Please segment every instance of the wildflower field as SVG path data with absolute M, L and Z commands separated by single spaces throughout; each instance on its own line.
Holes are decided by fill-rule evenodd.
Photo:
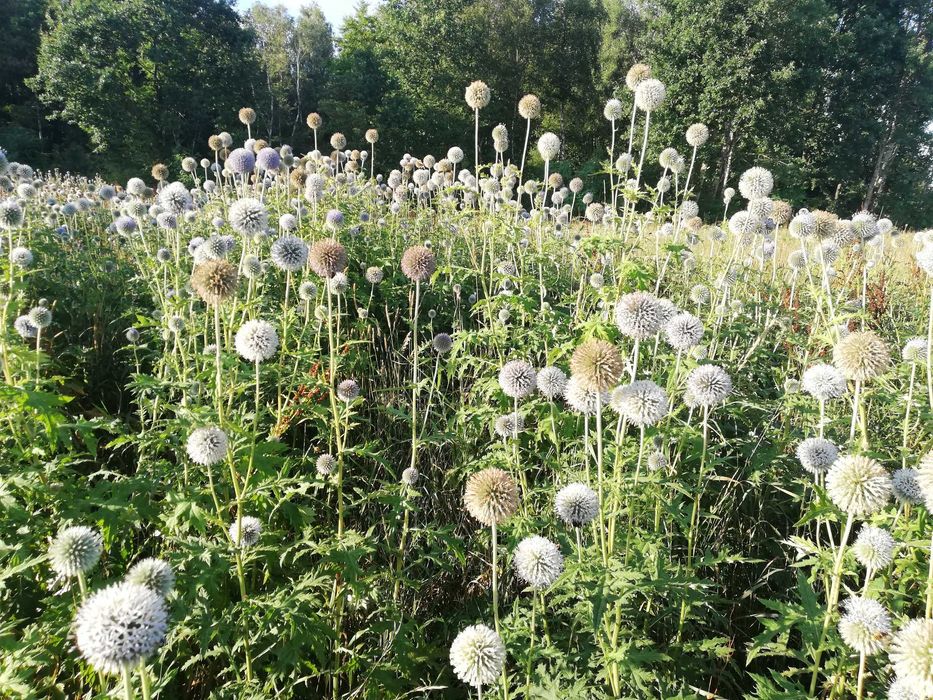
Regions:
M 503 95 L 479 79 L 465 88 L 474 137 L 442 153 L 392 154 L 394 168 L 378 169 L 379 124 L 351 140 L 315 112 L 305 122 L 316 147 L 305 153 L 257 137 L 257 113 L 246 106 L 196 151 L 119 183 L 38 170 L 0 155 L 0 366 L 0 513 L 0 698 L 336 698 L 927 699 L 933 697 L 933 421 L 933 231 L 906 230 L 872 211 L 831 212 L 780 199 L 781 180 L 760 165 L 737 172 L 719 201 L 701 211 L 693 190 L 713 124 L 684 124 L 677 143 L 653 143 L 652 118 L 673 97 L 647 64 L 636 64 L 603 109 L 606 159 L 585 181 L 556 170 L 562 138 L 539 127 L 545 104 L 531 93 L 517 103 L 521 133 L 484 126 L 481 112 Z

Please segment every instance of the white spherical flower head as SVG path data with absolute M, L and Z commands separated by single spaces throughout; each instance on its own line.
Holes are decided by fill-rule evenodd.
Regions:
M 771 194 L 774 184 L 773 176 L 770 171 L 764 168 L 755 166 L 747 170 L 740 176 L 739 183 L 739 191 L 745 199 L 752 200 L 767 197 Z
M 518 577 L 534 590 L 544 589 L 552 585 L 559 576 L 563 569 L 563 557 L 558 546 L 546 538 L 536 535 L 527 537 L 520 542 L 513 553 L 513 564 Z
M 686 135 L 686 139 L 689 145 L 697 148 L 705 144 L 709 137 L 709 129 L 704 123 L 696 123 L 687 128 Z
M 871 570 L 876 571 L 889 565 L 893 560 L 896 543 L 891 534 L 885 529 L 869 525 L 863 524 L 852 548 L 854 554 L 859 563 Z
M 125 578 L 126 582 L 145 586 L 164 597 L 169 595 L 174 588 L 175 576 L 170 564 L 162 559 L 154 558 L 145 558 L 136 563 L 129 571 Z
M 698 344 L 703 337 L 704 329 L 702 321 L 694 315 L 684 312 L 673 316 L 664 326 L 664 336 L 668 343 L 676 350 L 683 352 L 688 350 Z
M 384 273 L 381 267 L 372 266 L 367 268 L 365 275 L 366 279 L 370 284 L 375 285 L 380 284 L 384 277 Z
M 716 365 L 702 365 L 691 371 L 687 379 L 687 389 L 698 406 L 709 408 L 724 402 L 732 392 L 732 381 L 729 375 L 720 367 Z
M 546 161 L 552 161 L 557 157 L 560 151 L 561 145 L 559 137 L 552 132 L 546 132 L 538 138 L 537 148 L 542 159 Z
M 597 397 L 600 407 L 607 407 L 610 402 L 610 394 L 606 391 L 598 391 L 586 388 L 577 377 L 573 376 L 566 383 L 563 396 L 573 411 L 582 415 L 594 416 L 597 411 Z
M 654 111 L 662 106 L 666 97 L 666 88 L 662 82 L 653 78 L 649 78 L 639 82 L 635 89 L 635 103 L 638 109 L 647 112 Z
M 260 201 L 252 198 L 244 198 L 238 200 L 231 205 L 229 211 L 229 221 L 232 228 L 237 232 L 245 236 L 251 236 L 264 233 L 268 224 L 268 211 Z
M 621 119 L 624 113 L 624 109 L 620 100 L 613 98 L 607 101 L 604 107 L 603 114 L 605 119 L 611 121 L 616 121 Z
M 662 312 L 659 301 L 653 294 L 642 292 L 634 292 L 625 295 L 616 303 L 614 311 L 614 319 L 617 326 L 622 333 L 631 338 L 643 340 L 651 337 L 659 331 L 662 318 Z
M 191 433 L 186 442 L 186 449 L 190 459 L 195 463 L 204 466 L 211 466 L 220 462 L 226 457 L 228 446 L 228 438 L 224 431 L 216 427 L 203 427 L 195 430 Z
M 74 526 L 61 530 L 49 546 L 48 556 L 51 567 L 60 578 L 71 578 L 92 570 L 97 564 L 101 556 L 103 547 L 102 538 L 99 532 L 89 527 L 83 526 Z
M 917 690 L 915 685 L 909 680 L 897 678 L 893 682 L 888 688 L 887 693 L 887 700 L 927 700 Z
M 924 273 L 933 278 L 933 243 L 927 242 L 923 247 L 916 252 L 915 256 L 917 264 Z
M 570 526 L 579 527 L 587 524 L 595 518 L 599 509 L 598 497 L 594 490 L 582 483 L 576 482 L 563 487 L 557 494 L 555 501 L 555 509 L 560 519 Z
M 126 582 L 122 582 L 100 590 L 85 600 L 77 614 L 74 627 L 76 643 L 81 654 L 95 670 L 107 674 L 118 674 L 126 667 L 135 667 L 158 649 L 164 642 L 168 626 L 168 613 L 163 597 L 146 586 Z
M 667 393 L 654 382 L 649 380 L 637 380 L 627 385 L 616 388 L 611 395 L 610 405 L 631 424 L 640 427 L 651 426 L 658 422 L 668 413 L 669 407 Z
M 505 394 L 513 398 L 524 398 L 535 391 L 537 384 L 536 372 L 531 364 L 522 360 L 513 360 L 506 363 L 501 369 L 499 375 L 499 384 Z
M 512 438 L 518 433 L 522 432 L 525 426 L 524 421 L 524 417 L 519 413 L 513 412 L 501 416 L 497 418 L 494 424 L 494 429 L 497 435 L 504 439 Z
M 927 353 L 927 343 L 926 338 L 920 337 L 914 337 L 907 341 L 902 350 L 902 359 L 908 363 L 916 363 L 925 361 Z
M 325 453 L 318 456 L 316 463 L 316 470 L 319 475 L 326 476 L 330 474 L 337 466 L 337 460 L 330 454 Z
M 468 627 L 459 633 L 450 648 L 450 662 L 457 677 L 465 683 L 476 688 L 494 683 L 501 674 L 505 662 L 506 652 L 505 647 L 498 634 L 487 626 L 481 624 Z
M 538 390 L 543 396 L 549 400 L 553 400 L 562 394 L 566 388 L 567 378 L 564 372 L 557 367 L 549 366 L 542 369 L 537 376 L 537 386 Z
M 840 635 L 845 643 L 854 650 L 867 656 L 875 655 L 885 648 L 890 638 L 891 628 L 891 622 L 890 615 L 878 601 L 862 597 L 856 596 L 845 601 L 842 606 L 845 612 L 840 621 L 839 626 Z
M 834 504 L 842 510 L 856 517 L 865 517 L 883 508 L 891 497 L 892 488 L 890 476 L 879 462 L 863 455 L 846 455 L 839 458 L 830 469 L 826 478 L 827 493 Z
M 796 455 L 802 466 L 809 472 L 815 475 L 826 472 L 835 462 L 838 457 L 838 449 L 831 441 L 821 438 L 816 437 L 803 440 L 796 448 Z
M 927 509 L 933 512 L 933 452 L 929 452 L 921 458 L 920 462 L 916 471 L 916 482 L 923 496 Z
M 243 548 L 252 547 L 258 543 L 262 529 L 262 523 L 258 518 L 251 516 L 243 516 L 239 520 L 235 520 L 231 525 L 229 529 L 229 535 L 234 545 Z
M 923 492 L 919 484 L 917 470 L 910 468 L 902 468 L 895 471 L 892 475 L 892 487 L 895 498 L 899 504 L 905 504 L 916 505 L 924 502 Z
M 278 347 L 279 341 L 275 327 L 269 322 L 262 320 L 252 320 L 246 322 L 237 332 L 235 336 L 235 347 L 238 354 L 249 362 L 258 363 L 270 359 L 275 353 Z
M 288 235 L 279 238 L 273 242 L 270 251 L 272 262 L 280 269 L 290 272 L 294 272 L 303 268 L 308 260 L 309 248 L 306 242 L 295 236 Z
M 52 312 L 46 307 L 41 305 L 32 308 L 29 313 L 28 317 L 33 326 L 39 329 L 44 329 L 51 325 L 52 319 Z
M 906 623 L 893 637 L 889 657 L 898 678 L 911 686 L 923 699 L 933 695 L 933 619 L 913 619 Z
M 807 369 L 804 373 L 802 379 L 803 390 L 821 402 L 842 397 L 846 392 L 847 386 L 845 378 L 840 371 L 831 365 L 825 364 L 817 364 Z
M 10 260 L 13 265 L 22 268 L 27 268 L 31 266 L 34 261 L 33 253 L 27 248 L 20 246 L 18 247 L 14 247 L 10 252 Z
M 410 487 L 414 487 L 418 482 L 420 475 L 419 470 L 415 467 L 408 467 L 403 471 L 401 479 L 402 483 Z
M 338 398 L 343 401 L 349 403 L 355 400 L 360 395 L 360 388 L 357 382 L 351 378 L 340 382 L 336 389 Z

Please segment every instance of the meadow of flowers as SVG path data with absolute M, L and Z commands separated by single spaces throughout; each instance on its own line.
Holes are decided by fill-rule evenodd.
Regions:
M 307 116 L 317 149 L 305 155 L 252 137 L 256 113 L 248 108 L 172 173 L 162 164 L 117 186 L 0 160 L 2 432 L 0 468 L 0 697 L 31 698 L 805 698 L 933 698 L 933 562 L 928 508 L 933 508 L 933 372 L 933 232 L 903 231 L 871 212 L 810 211 L 778 198 L 782 185 L 762 166 L 741 172 L 716 210 L 699 211 L 690 184 L 712 125 L 685 125 L 684 139 L 648 159 L 652 116 L 666 101 L 666 87 L 642 64 L 627 74 L 628 100 L 606 102 L 606 168 L 589 184 L 551 172 L 561 139 L 536 128 L 542 102 L 528 94 L 518 104 L 526 132 L 481 134 L 481 112 L 497 95 L 478 80 L 465 89 L 476 123 L 474 140 L 435 155 L 404 155 L 390 173 L 375 172 L 376 127 L 355 144 L 316 114 Z M 510 137 L 525 143 L 520 163 L 505 158 Z

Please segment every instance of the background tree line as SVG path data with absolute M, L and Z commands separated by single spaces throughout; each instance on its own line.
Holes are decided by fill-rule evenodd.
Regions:
M 207 155 L 207 137 L 223 128 L 241 136 L 236 111 L 250 105 L 259 113 L 255 134 L 308 151 L 313 141 L 304 119 L 311 110 L 324 116 L 323 136 L 342 130 L 351 146 L 362 147 L 365 129 L 378 127 L 377 168 L 388 169 L 405 152 L 442 155 L 450 145 L 471 145 L 473 115 L 462 99 L 465 85 L 477 78 L 489 83 L 494 101 L 481 115 L 485 149 L 491 154 L 491 128 L 500 122 L 508 126 L 513 159 L 520 159 L 525 129 L 516 104 L 525 92 L 540 95 L 544 113 L 534 130 L 555 130 L 565 143 L 558 168 L 589 176 L 588 186 L 601 197 L 609 129 L 601 108 L 614 95 L 631 105 L 623 74 L 634 61 L 646 61 L 668 86 L 668 103 L 651 120 L 663 137 L 652 142 L 687 150 L 682 132 L 693 121 L 707 122 L 713 136 L 699 154 L 698 195 L 708 210 L 717 208 L 722 189 L 753 163 L 773 169 L 782 198 L 848 215 L 866 205 L 906 226 L 929 226 L 933 216 L 933 5 L 927 0 L 387 0 L 368 10 L 362 2 L 337 34 L 311 0 L 295 17 L 276 5 L 259 3 L 239 15 L 228 0 L 0 0 L 0 22 L 7 28 L 0 49 L 0 144 L 14 157 L 41 166 L 102 173 L 116 179 L 143 172 L 155 161 L 176 163 L 183 154 Z

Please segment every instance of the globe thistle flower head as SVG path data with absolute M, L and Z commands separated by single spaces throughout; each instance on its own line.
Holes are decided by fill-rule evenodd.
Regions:
M 209 426 L 196 429 L 189 436 L 186 443 L 186 450 L 189 457 L 194 463 L 204 466 L 211 466 L 220 462 L 226 457 L 228 446 L 228 439 L 226 433 L 218 427 Z
M 666 455 L 661 450 L 655 450 L 647 457 L 647 465 L 650 471 L 655 471 L 665 469 L 669 463 Z
M 491 99 L 491 92 L 488 86 L 485 82 L 477 80 L 468 85 L 465 91 L 465 100 L 470 108 L 477 110 L 485 108 L 489 103 Z
M 821 402 L 841 397 L 845 394 L 847 388 L 845 378 L 840 371 L 831 365 L 821 363 L 808 368 L 804 373 L 802 379 L 803 390 Z
M 545 132 L 539 138 L 537 144 L 538 151 L 542 159 L 547 162 L 551 161 L 556 159 L 560 152 L 561 142 L 558 136 L 552 132 Z
M 255 155 L 252 150 L 244 148 L 237 148 L 229 153 L 224 163 L 225 169 L 234 174 L 243 176 L 251 173 L 254 169 L 256 164 Z
M 889 657 L 898 679 L 911 686 L 923 699 L 933 695 L 933 619 L 912 619 L 902 626 L 893 636 L 889 653 Z
M 235 335 L 235 349 L 240 356 L 250 362 L 257 363 L 270 359 L 275 353 L 278 347 L 279 341 L 275 327 L 267 321 L 256 319 L 248 321 L 241 326 Z
M 52 321 L 52 312 L 44 306 L 40 305 L 31 309 L 28 314 L 29 321 L 35 328 L 40 330 L 48 327 Z
M 262 529 L 262 523 L 258 518 L 251 516 L 243 516 L 231 524 L 229 530 L 229 536 L 234 545 L 240 548 L 248 548 L 256 545 L 259 541 Z
M 344 294 L 349 287 L 349 279 L 345 273 L 341 272 L 337 272 L 330 278 L 325 281 L 330 294 Z M 364 311 L 367 309 L 361 309 Z
M 931 277 L 933 277 L 933 243 L 927 242 L 915 253 L 915 257 L 917 264 L 921 270 Z
M 845 611 L 839 623 L 839 632 L 843 640 L 848 646 L 861 654 L 868 656 L 875 655 L 884 649 L 889 641 L 892 627 L 890 616 L 883 606 L 877 600 L 856 596 L 845 601 L 842 606 Z
M 518 110 L 521 117 L 527 120 L 538 119 L 541 113 L 541 103 L 539 98 L 533 94 L 527 94 L 520 99 L 518 105 Z
M 686 139 L 687 143 L 695 148 L 701 147 L 708 141 L 709 135 L 709 129 L 704 123 L 696 123 L 687 128 L 686 135 Z
M 639 83 L 651 77 L 651 68 L 647 65 L 643 63 L 636 63 L 629 68 L 626 74 L 625 80 L 627 88 L 634 92 Z
M 268 225 L 268 212 L 265 206 L 258 200 L 251 198 L 243 198 L 236 201 L 230 206 L 228 216 L 231 227 L 239 234 L 251 237 L 255 235 L 264 233 Z
M 365 133 L 364 137 L 367 143 L 371 144 L 375 144 L 379 139 L 379 134 L 377 130 L 373 128 L 369 128 Z
M 238 277 L 237 267 L 224 259 L 214 259 L 197 266 L 192 275 L 190 281 L 192 287 L 202 300 L 209 304 L 216 304 L 220 303 L 233 295 L 237 289 Z
M 414 282 L 424 282 L 430 279 L 436 268 L 436 256 L 430 248 L 422 245 L 416 245 L 408 248 L 404 253 L 401 260 L 401 268 L 404 275 Z
M 335 132 L 330 138 L 330 144 L 332 148 L 336 151 L 341 151 L 346 148 L 347 142 L 346 138 L 343 133 L 339 132 Z
M 911 681 L 904 679 L 896 678 L 887 689 L 887 700 L 927 700 L 917 690 L 915 685 Z
M 154 179 L 160 182 L 163 182 L 168 179 L 169 173 L 168 167 L 166 165 L 160 163 L 154 164 L 151 169 L 151 174 Z
M 927 345 L 926 338 L 920 337 L 914 337 L 907 341 L 902 350 L 902 359 L 908 363 L 916 363 L 925 361 L 927 353 Z
M 499 373 L 499 384 L 505 394 L 512 398 L 524 398 L 535 391 L 537 378 L 535 370 L 531 364 L 522 360 L 512 360 L 503 365 Z
M 303 268 L 309 260 L 309 249 L 307 243 L 302 239 L 292 235 L 286 235 L 274 240 L 270 250 L 270 257 L 272 261 L 279 269 L 289 272 L 295 272 Z
M 338 230 L 344 223 L 345 218 L 342 212 L 336 209 L 330 209 L 325 216 L 325 225 L 329 230 L 334 231 Z
M 644 340 L 654 335 L 659 331 L 661 322 L 661 311 L 658 299 L 652 294 L 644 292 L 632 292 L 621 297 L 615 306 L 614 317 L 616 325 L 623 334 L 631 338 Z
M 506 655 L 505 647 L 497 633 L 485 625 L 480 624 L 467 627 L 457 635 L 450 649 L 450 662 L 456 676 L 465 683 L 476 688 L 495 683 L 502 672 Z
M 655 111 L 662 106 L 666 98 L 666 88 L 662 82 L 653 78 L 646 78 L 638 83 L 634 90 L 635 94 L 635 103 L 638 109 L 647 112 Z
M 337 387 L 336 390 L 338 398 L 343 401 L 349 403 L 355 400 L 360 395 L 360 388 L 357 382 L 352 379 L 347 379 L 340 382 Z
M 611 394 L 610 405 L 630 423 L 638 427 L 644 427 L 656 424 L 667 414 L 669 409 L 668 398 L 666 392 L 654 382 L 649 380 L 637 380 L 626 385 L 618 387 Z
M 323 121 L 321 116 L 317 112 L 309 113 L 306 119 L 306 123 L 311 130 L 316 130 L 322 127 Z
M 146 586 L 127 582 L 123 582 L 106 587 L 87 598 L 78 610 L 74 626 L 76 645 L 82 656 L 97 671 L 106 674 L 118 674 L 126 667 L 135 667 L 157 650 L 164 642 L 168 626 L 168 614 L 163 597 Z
M 586 341 L 577 347 L 570 361 L 571 374 L 576 378 L 579 385 L 585 389 L 595 391 L 606 391 L 617 382 L 622 373 L 623 363 L 621 356 L 617 348 L 611 342 L 594 338 Z
M 771 194 L 774 184 L 773 176 L 770 171 L 764 168 L 756 166 L 749 169 L 742 173 L 739 180 L 739 191 L 746 200 L 752 200 L 767 197 Z
M 156 558 L 145 558 L 136 563 L 129 571 L 125 578 L 126 582 L 146 587 L 163 597 L 167 596 L 174 590 L 175 578 L 174 572 L 170 564 L 164 560 Z
M 366 279 L 370 284 L 375 285 L 380 284 L 384 277 L 384 273 L 381 267 L 371 266 L 366 269 L 365 275 Z
M 138 329 L 131 327 L 126 330 L 125 335 L 127 341 L 134 344 L 139 342 L 141 335 Z
M 409 487 L 414 487 L 418 482 L 420 475 L 419 469 L 410 466 L 403 471 L 401 478 L 401 483 Z
M 918 473 L 916 469 L 908 468 L 902 468 L 895 471 L 892 475 L 892 489 L 894 497 L 899 504 L 905 504 L 914 505 L 923 503 L 924 499 L 923 491 L 920 486 L 918 479 Z
M 853 553 L 859 563 L 873 571 L 877 571 L 889 565 L 893 560 L 896 543 L 891 534 L 885 529 L 863 523 L 852 549 Z
M 833 503 L 843 511 L 856 517 L 865 517 L 883 508 L 891 497 L 892 490 L 891 477 L 879 462 L 864 455 L 846 455 L 838 458 L 829 471 L 826 478 L 826 490 Z
M 181 214 L 191 207 L 192 203 L 192 197 L 184 183 L 175 181 L 162 188 L 159 193 L 158 198 L 159 205 L 165 210 L 175 214 Z
M 595 415 L 597 411 L 597 402 L 600 407 L 606 407 L 610 402 L 610 394 L 606 391 L 598 391 L 585 388 L 576 376 L 571 376 L 564 389 L 564 398 L 572 410 L 582 415 Z
M 683 352 L 688 350 L 700 342 L 704 333 L 704 328 L 701 320 L 690 313 L 684 312 L 672 317 L 664 326 L 664 336 L 670 346 L 676 350 Z
M 603 114 L 604 118 L 609 121 L 616 121 L 621 119 L 624 114 L 623 106 L 620 100 L 613 98 L 607 101 L 604 107 Z
M 555 509 L 559 518 L 567 524 L 573 527 L 580 527 L 588 524 L 595 518 L 599 510 L 598 496 L 593 489 L 583 483 L 575 482 L 563 487 L 557 494 L 555 500 Z
M 701 284 L 695 284 L 690 291 L 690 300 L 697 305 L 703 305 L 709 302 L 711 293 L 708 286 Z
M 304 281 L 299 286 L 298 293 L 299 297 L 302 301 L 309 302 L 314 300 L 317 294 L 317 285 L 310 281 Z
M 249 279 L 257 279 L 263 274 L 263 265 L 259 258 L 253 255 L 248 255 L 242 260 L 243 275 Z
M 537 375 L 537 389 L 543 396 L 549 400 L 553 400 L 557 397 L 563 394 L 567 383 L 567 378 L 563 371 L 557 367 L 549 366 L 542 369 Z
M 720 367 L 716 365 L 701 365 L 690 372 L 687 379 L 687 388 L 695 400 L 698 406 L 709 408 L 724 402 L 732 392 L 732 381 L 730 376 Z
M 830 441 L 823 438 L 815 437 L 806 439 L 799 443 L 796 449 L 796 455 L 804 469 L 815 475 L 826 472 L 835 462 L 838 457 L 838 448 Z
M 337 461 L 335 457 L 327 452 L 318 456 L 316 460 L 316 471 L 321 476 L 328 476 L 337 467 Z
M 435 351 L 440 354 L 445 354 L 451 350 L 453 343 L 453 338 L 447 333 L 441 332 L 436 334 L 432 340 L 432 346 Z
M 50 545 L 48 551 L 48 559 L 52 568 L 60 578 L 72 578 L 90 571 L 97 565 L 103 550 L 103 543 L 101 535 L 98 531 L 86 526 L 71 526 L 60 531 Z
M 504 439 L 509 439 L 514 437 L 519 433 L 523 431 L 525 426 L 524 417 L 519 412 L 511 412 L 497 418 L 494 424 L 494 429 L 497 435 Z
M 563 569 L 563 557 L 558 546 L 553 542 L 543 537 L 535 535 L 523 539 L 516 548 L 513 554 L 513 563 L 517 576 L 533 590 L 540 590 L 551 586 L 559 576 Z
M 238 114 L 238 118 L 241 123 L 245 125 L 251 125 L 255 122 L 256 118 L 256 111 L 249 107 L 244 107 L 239 110 Z
M 257 169 L 263 172 L 270 171 L 274 172 L 278 170 L 282 161 L 280 153 L 272 147 L 265 147 L 258 151 L 255 162 Z
M 883 373 L 887 368 L 890 362 L 890 354 L 887 344 L 883 341 L 872 331 L 862 331 L 851 333 L 837 343 L 833 350 L 833 363 L 847 380 L 862 381 L 871 379 Z
M 328 279 L 345 269 L 348 261 L 346 250 L 343 245 L 331 238 L 317 240 L 311 247 L 309 255 L 309 263 L 312 270 L 321 277 Z
M 464 493 L 464 504 L 469 514 L 483 525 L 491 526 L 503 523 L 513 515 L 518 505 L 518 492 L 515 482 L 509 474 L 497 468 L 488 468 L 471 475 L 467 482 Z

